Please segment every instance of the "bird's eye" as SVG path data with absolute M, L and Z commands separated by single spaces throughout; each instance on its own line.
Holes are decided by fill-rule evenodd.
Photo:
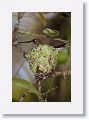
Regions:
M 37 40 L 35 39 L 33 39 L 34 44 Z

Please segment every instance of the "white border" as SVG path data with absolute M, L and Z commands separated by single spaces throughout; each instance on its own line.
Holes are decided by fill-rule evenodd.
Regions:
M 83 7 L 82 0 L 74 1 L 76 0 L 47 0 L 49 1 L 43 0 L 30 0 L 26 1 L 18 0 L 13 1 L 8 0 L 8 1 L 3 0 L 0 4 L 1 4 L 0 9 L 0 25 L 1 29 L 0 33 L 1 39 L 0 50 L 1 54 L 0 65 L 0 81 L 1 79 L 0 88 L 0 95 L 2 99 L 0 99 L 0 100 L 2 104 L 2 109 L 0 104 L 0 109 L 3 114 L 83 114 Z M 41 11 L 48 12 L 71 12 L 71 42 L 71 73 L 72 71 L 71 80 L 71 102 L 32 102 L 34 103 L 27 102 L 21 103 L 23 102 L 13 103 L 12 100 L 12 92 L 11 94 L 12 88 L 12 42 L 11 44 L 12 36 L 12 12 L 16 12 L 14 11 L 23 11 L 39 12 L 37 11 L 43 12 Z

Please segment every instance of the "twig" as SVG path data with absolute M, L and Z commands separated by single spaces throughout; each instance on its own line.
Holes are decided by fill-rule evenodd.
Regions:
M 71 70 L 66 70 L 68 71 L 58 72 L 54 72 L 56 73 L 51 76 L 61 76 L 65 77 L 66 76 L 71 75 Z M 39 80 L 38 78 L 36 81 L 33 81 L 33 84 L 37 83 Z M 41 82 L 45 81 L 47 79 L 49 78 L 46 78 L 46 79 L 42 79 Z
M 38 84 L 38 88 L 40 93 L 41 93 L 41 81 L 39 80 L 37 84 Z M 41 101 L 40 96 L 39 97 L 39 101 Z
M 20 23 L 20 21 L 22 18 L 25 12 L 18 12 L 17 19 L 18 19 L 18 23 Z
M 20 102 L 21 102 L 25 99 L 23 98 L 26 97 L 29 93 L 30 95 L 30 91 L 28 90 L 24 91 L 26 92 L 22 92 L 24 93 L 20 96 L 19 101 Z
M 26 53 L 19 45 L 18 47 L 19 43 L 17 40 L 17 38 L 19 27 L 20 21 L 22 18 L 25 12 L 18 12 L 17 18 L 17 22 L 14 27 L 14 30 L 12 34 L 12 44 L 23 56 L 23 57 L 27 59 L 26 57 Z
M 58 76 L 66 76 L 71 75 L 71 70 L 66 70 L 68 71 L 59 72 L 55 72 L 55 75 Z
M 12 41 L 13 41 L 17 40 L 17 36 L 19 28 L 20 21 L 22 18 L 24 14 L 24 12 L 18 12 L 17 17 L 17 21 L 14 27 L 14 29 L 12 35 Z
M 15 47 L 21 54 L 26 60 L 28 60 L 26 56 L 27 56 L 27 53 L 19 46 L 20 47 L 16 46 Z
M 46 38 L 46 36 L 44 35 L 35 34 L 30 32 L 18 31 L 18 33 L 22 34 L 36 36 L 34 37 L 39 37 Z
M 45 95 L 58 88 L 59 87 L 55 87 L 51 89 L 44 93 L 42 93 L 43 97 Z
M 18 12 L 17 17 L 17 22 L 14 27 L 14 29 L 12 35 L 12 41 L 13 41 L 17 40 L 17 36 L 19 28 L 20 21 L 22 18 L 24 14 L 24 12 Z

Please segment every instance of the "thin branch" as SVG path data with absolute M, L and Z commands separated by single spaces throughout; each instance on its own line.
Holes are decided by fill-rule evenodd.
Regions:
M 71 70 L 69 68 L 69 70 L 61 72 L 55 72 L 55 75 L 58 76 L 66 76 L 71 75 Z
M 25 99 L 23 98 L 26 97 L 29 93 L 30 95 L 30 91 L 28 90 L 24 92 L 23 93 L 20 97 L 19 100 L 19 102 L 21 102 Z
M 51 76 L 61 76 L 65 77 L 71 75 L 71 70 L 70 69 L 62 72 L 56 72 Z M 33 84 L 37 83 L 39 80 L 38 78 L 36 81 L 33 81 Z M 47 78 L 46 79 L 42 79 L 41 82 L 45 81 Z
M 20 47 L 22 46 L 18 46 L 19 44 L 18 40 L 17 42 L 17 38 L 19 27 L 20 21 L 22 18 L 25 12 L 18 12 L 17 17 L 17 22 L 14 27 L 14 30 L 12 34 L 12 44 L 23 56 L 23 57 L 27 59 L 26 56 L 26 52 Z
M 25 12 L 18 12 L 17 18 L 18 22 L 19 24 L 20 22 L 20 21 L 22 18 Z
M 14 29 L 12 35 L 12 41 L 13 41 L 17 40 L 17 36 L 19 28 L 20 21 L 22 18 L 25 12 L 18 12 L 17 17 L 17 22 L 14 27 Z
M 18 33 L 27 35 L 31 35 L 35 37 L 39 37 L 46 38 L 46 36 L 44 35 L 35 34 L 30 32 L 18 31 Z
M 55 87 L 51 89 L 44 93 L 42 93 L 43 97 L 45 95 L 58 88 L 59 87 Z
M 19 45 L 19 48 L 16 44 L 16 46 L 14 46 L 21 54 L 24 58 L 28 60 L 26 56 L 27 54 Z

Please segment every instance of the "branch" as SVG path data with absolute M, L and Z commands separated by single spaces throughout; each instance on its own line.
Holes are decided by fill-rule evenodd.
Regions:
M 65 77 L 71 75 L 71 70 L 70 69 L 62 72 L 54 72 L 51 77 L 54 76 L 52 77 L 60 76 L 64 76 L 62 77 L 67 78 Z M 33 84 L 37 83 L 39 80 L 40 79 L 35 80 L 37 81 L 33 81 Z M 40 80 L 42 82 L 46 80 L 47 80 L 47 78 L 45 79 Z
M 46 36 L 45 35 L 41 35 L 32 33 L 29 31 L 30 32 L 18 31 L 18 33 L 27 35 L 31 35 L 35 37 L 39 37 L 46 38 Z
M 51 89 L 44 93 L 42 93 L 43 97 L 45 95 L 58 88 L 59 87 L 55 87 Z
M 13 41 L 17 40 L 17 36 L 19 28 L 20 21 L 22 18 L 24 14 L 24 12 L 18 12 L 17 15 L 17 22 L 14 27 L 14 29 L 12 35 L 12 41 Z
M 65 76 L 63 77 L 70 75 L 71 75 L 71 70 L 70 69 L 62 72 L 55 72 L 55 74 L 53 75 L 60 76 Z

